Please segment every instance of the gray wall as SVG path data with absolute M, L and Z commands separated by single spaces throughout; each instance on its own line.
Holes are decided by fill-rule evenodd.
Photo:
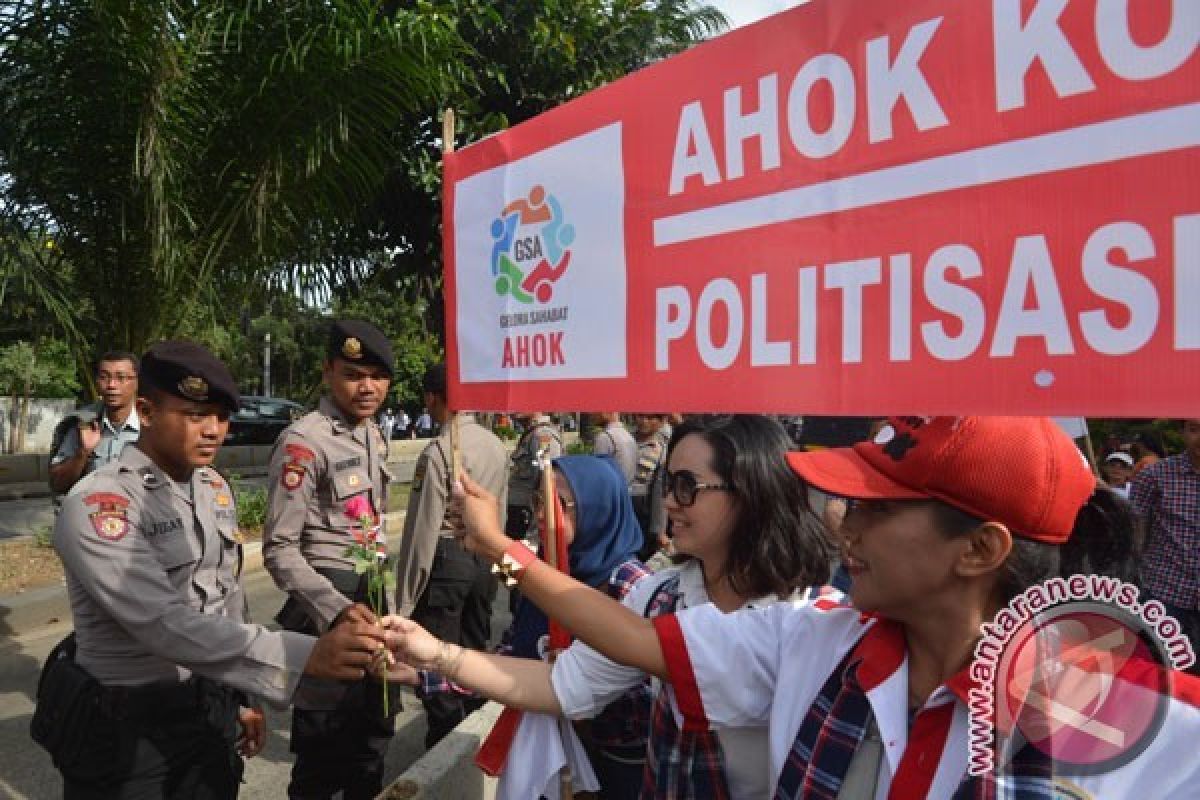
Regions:
M 23 453 L 49 453 L 54 427 L 63 416 L 76 407 L 76 401 L 72 398 L 33 398 L 30 402 L 29 416 L 27 420 Z M 16 423 L 16 405 L 13 398 L 0 395 L 0 453 L 6 453 L 12 428 Z

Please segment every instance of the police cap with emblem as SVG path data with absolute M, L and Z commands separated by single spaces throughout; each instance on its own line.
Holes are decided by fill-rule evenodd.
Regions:
M 327 355 L 329 359 L 340 358 L 355 365 L 369 365 L 382 367 L 390 378 L 393 374 L 393 353 L 392 346 L 386 335 L 373 325 L 361 320 L 347 319 L 333 321 L 328 342 Z
M 156 343 L 143 356 L 139 369 L 139 388 L 143 393 L 151 388 L 194 402 L 223 404 L 233 413 L 239 408 L 240 396 L 236 384 L 227 367 L 207 349 L 193 342 L 175 340 Z

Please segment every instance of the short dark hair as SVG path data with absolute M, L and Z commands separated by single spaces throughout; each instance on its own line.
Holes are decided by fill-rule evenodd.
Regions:
M 825 528 L 808 504 L 806 485 L 791 470 L 784 455 L 793 445 L 779 422 L 763 415 L 707 415 L 688 418 L 673 430 L 668 453 L 686 436 L 699 435 L 715 450 L 712 467 L 724 482 L 730 484 L 739 508 L 726 566 L 730 587 L 742 597 L 753 598 L 773 594 L 783 599 L 798 589 L 828 583 L 835 547 Z
M 446 368 L 444 363 L 437 363 L 429 366 L 426 370 L 423 377 L 423 390 L 440 398 L 445 399 L 447 395 L 447 383 Z
M 122 350 L 109 350 L 100 355 L 96 360 L 94 367 L 95 371 L 99 372 L 99 365 L 104 362 L 129 361 L 137 372 L 140 365 L 140 360 L 137 355 L 131 352 Z

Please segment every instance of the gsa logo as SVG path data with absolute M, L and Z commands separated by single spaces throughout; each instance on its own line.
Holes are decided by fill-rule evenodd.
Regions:
M 534 185 L 526 196 L 505 204 L 501 214 L 491 224 L 492 245 L 491 266 L 496 292 L 501 297 L 510 296 L 524 304 L 548 304 L 553 297 L 555 284 L 567 270 L 571 259 L 570 247 L 575 239 L 575 228 L 564 221 L 563 211 L 557 198 L 539 185 Z

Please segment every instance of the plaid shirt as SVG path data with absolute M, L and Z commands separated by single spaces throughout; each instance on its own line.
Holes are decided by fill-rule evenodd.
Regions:
M 832 672 L 806 713 L 778 779 L 774 800 L 838 800 L 852 761 L 866 734 L 872 718 L 871 704 L 857 674 L 863 659 L 856 646 Z M 955 791 L 953 800 L 1052 800 L 1059 796 L 1055 791 L 1052 760 L 1036 747 L 1025 744 L 1002 772 L 979 777 L 966 776 Z M 948 706 L 921 709 L 910 724 L 910 733 L 925 723 L 950 725 Z M 898 795 L 897 784 L 893 782 L 889 797 Z
M 676 723 L 668 691 L 662 690 L 655 696 L 641 799 L 649 800 L 728 800 L 730 793 L 725 775 L 721 751 L 716 731 L 685 732 Z M 643 616 L 649 618 L 676 612 L 683 596 L 679 586 L 679 576 L 675 575 L 660 585 L 647 605 Z
M 1200 610 L 1200 473 L 1185 453 L 1161 460 L 1137 474 L 1133 483 L 1130 499 L 1135 511 L 1146 522 L 1146 537 L 1143 557 L 1142 582 L 1147 591 L 1160 601 L 1186 609 Z
M 599 747 L 640 749 L 644 747 L 650 726 L 650 711 L 652 699 L 652 691 L 648 680 L 623 695 L 608 706 L 591 721 L 588 739 Z M 614 599 L 621 601 L 639 580 L 651 574 L 640 561 L 633 559 L 620 564 L 614 571 L 603 590 Z M 417 695 L 423 698 L 433 694 L 448 692 L 471 695 L 471 691 L 445 679 L 439 672 L 420 670 L 418 674 Z M 495 652 L 501 655 L 511 655 L 511 627 L 504 635 Z

